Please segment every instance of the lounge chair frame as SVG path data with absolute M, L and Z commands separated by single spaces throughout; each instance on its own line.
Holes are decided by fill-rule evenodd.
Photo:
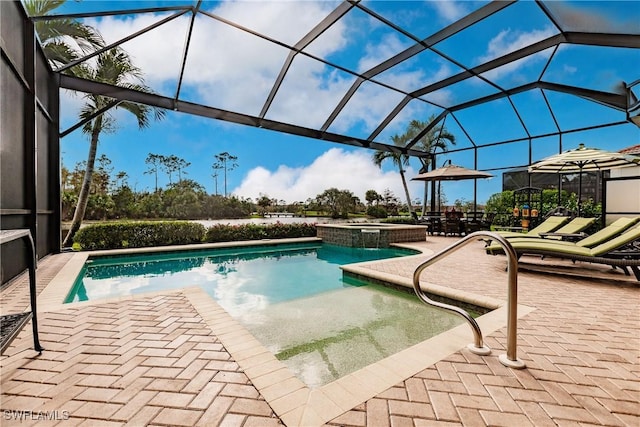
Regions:
M 622 250 L 609 252 L 606 257 L 602 256 L 586 256 L 562 253 L 554 251 L 531 248 L 532 249 L 520 250 L 516 249 L 518 261 L 522 255 L 539 255 L 543 257 L 550 257 L 564 259 L 568 259 L 572 261 L 578 261 L 599 264 L 609 265 L 615 268 L 618 267 L 622 269 L 626 275 L 630 276 L 629 269 L 633 272 L 636 278 L 640 283 L 640 249 L 633 250 Z

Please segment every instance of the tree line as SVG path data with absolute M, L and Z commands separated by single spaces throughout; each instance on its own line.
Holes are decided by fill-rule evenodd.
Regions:
M 200 219 L 244 218 L 253 214 L 262 215 L 272 212 L 285 212 L 301 216 L 311 215 L 345 218 L 355 215 L 368 215 L 376 217 L 384 217 L 397 214 L 408 209 L 388 188 L 381 195 L 374 190 L 367 190 L 364 203 L 349 190 L 330 188 L 312 198 L 291 203 L 262 194 L 256 200 L 228 195 L 208 194 L 203 185 L 192 179 L 184 178 L 186 170 L 174 169 L 170 165 L 180 164 L 184 169 L 190 164 L 174 155 L 164 156 L 151 153 L 147 156 L 149 168 L 145 173 L 156 174 L 164 172 L 168 177 L 177 172 L 177 180 L 170 179 L 166 187 L 156 186 L 153 191 L 146 190 L 138 191 L 130 185 L 128 175 L 125 171 L 114 172 L 110 159 L 104 154 L 97 158 L 85 211 L 85 219 L 94 220 L 117 219 L 154 219 L 159 218 Z M 72 220 L 85 175 L 86 162 L 78 162 L 72 171 L 62 166 L 62 220 L 67 221 Z
M 70 246 L 83 218 L 140 217 L 210 218 L 242 216 L 241 212 L 251 212 L 260 207 L 269 207 L 263 199 L 261 204 L 228 196 L 227 173 L 237 167 L 237 157 L 226 152 L 216 155 L 212 174 L 215 184 L 215 195 L 208 195 L 201 184 L 182 177 L 190 163 L 174 155 L 168 156 L 150 153 L 145 161 L 149 168 L 145 173 L 153 174 L 155 179 L 154 192 L 137 192 L 126 183 L 126 172 L 119 172 L 114 180 L 110 175 L 108 158 L 97 155 L 100 136 L 106 132 L 114 132 L 117 128 L 114 111 L 119 110 L 133 114 L 140 129 L 150 126 L 151 120 L 162 120 L 165 115 L 165 110 L 127 101 L 122 101 L 96 94 L 87 93 L 82 95 L 83 101 L 79 116 L 82 131 L 89 137 L 88 159 L 72 171 L 64 170 L 65 179 L 62 199 L 64 220 L 72 216 L 72 225 L 62 246 Z M 96 29 L 72 18 L 35 21 L 35 27 L 45 54 L 54 68 L 75 76 L 143 92 L 154 93 L 145 83 L 142 71 L 133 62 L 128 53 L 119 46 L 107 49 L 103 38 Z M 391 137 L 392 142 L 400 148 L 397 152 L 375 152 L 373 160 L 379 167 L 387 159 L 391 159 L 398 168 L 404 189 L 407 209 L 413 214 L 413 206 L 403 170 L 410 158 L 404 153 L 407 143 L 413 143 L 432 153 L 438 148 L 445 149 L 449 143 L 455 144 L 455 138 L 443 127 L 427 127 L 435 119 L 431 117 L 428 122 L 412 121 L 405 133 Z M 331 188 L 313 199 L 318 207 L 326 210 L 332 216 L 345 216 L 365 206 L 348 191 Z M 54 15 L 56 11 L 66 0 L 25 0 L 25 6 L 30 16 Z M 396 212 L 398 203 L 393 196 L 381 197 L 384 206 L 371 203 L 365 208 L 377 216 Z M 158 175 L 162 171 L 169 175 L 169 186 L 162 190 L 158 184 Z M 220 170 L 224 181 L 224 196 L 218 195 L 218 179 Z M 430 158 L 419 158 L 423 172 L 428 169 Z M 423 212 L 426 208 L 427 188 L 425 184 Z M 173 182 L 173 175 L 177 173 L 177 181 Z M 308 207 L 312 203 L 297 203 Z

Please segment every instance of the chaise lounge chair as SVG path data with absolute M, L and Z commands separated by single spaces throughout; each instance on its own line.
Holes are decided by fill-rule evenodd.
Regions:
M 620 234 L 640 221 L 640 217 L 631 218 L 627 217 L 622 217 L 602 229 L 575 242 L 571 242 L 560 240 L 553 240 L 555 243 L 566 244 L 570 245 L 575 244 L 579 246 L 590 248 L 602 243 Z M 522 238 L 508 238 L 511 243 L 524 240 L 528 240 L 535 237 L 528 237 L 522 236 Z M 541 233 L 540 237 L 536 238 L 537 240 L 548 241 L 547 239 L 554 236 L 546 236 L 547 233 Z M 562 227 L 558 230 L 555 233 L 560 234 L 560 230 L 565 227 Z M 553 235 L 554 233 L 549 233 Z
M 610 265 L 614 267 L 621 267 L 629 276 L 628 267 L 632 270 L 637 280 L 640 281 L 640 224 L 637 224 L 619 235 L 590 248 L 569 242 L 557 241 L 542 239 L 528 239 L 508 240 L 519 257 L 523 255 L 539 255 L 600 264 Z M 502 246 L 495 244 L 486 248 L 487 253 L 493 254 L 504 253 Z
M 509 231 L 497 231 L 496 233 L 506 238 L 527 236 L 528 237 L 539 237 L 539 233 L 544 233 L 553 232 L 565 224 L 569 221 L 570 217 L 560 216 L 550 216 L 541 223 L 534 228 L 530 230 L 526 233 L 515 232 Z
M 561 227 L 552 232 L 546 232 L 538 233 L 539 236 L 549 239 L 556 240 L 563 240 L 566 238 L 572 238 L 576 236 L 583 237 L 588 236 L 582 232 L 591 226 L 596 220 L 596 218 L 592 218 L 576 217 Z
M 538 227 L 533 229 L 528 233 L 508 233 L 498 232 L 498 233 L 509 239 L 518 238 L 544 238 L 554 240 L 574 240 L 586 237 L 588 235 L 581 233 L 596 221 L 596 218 L 591 218 L 577 217 L 551 232 L 539 231 Z

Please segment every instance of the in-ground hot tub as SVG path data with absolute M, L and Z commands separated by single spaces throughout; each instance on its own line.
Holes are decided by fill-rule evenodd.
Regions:
M 346 223 L 344 224 L 317 224 L 317 237 L 321 238 L 323 242 L 336 245 L 351 247 L 387 247 L 393 243 L 424 241 L 426 238 L 427 227 L 418 225 L 393 224 L 371 223 Z

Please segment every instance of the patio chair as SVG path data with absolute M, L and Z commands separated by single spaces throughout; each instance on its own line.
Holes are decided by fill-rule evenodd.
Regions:
M 465 234 L 489 228 L 483 220 L 485 213 L 482 211 L 469 211 L 465 213 L 465 218 L 463 219 L 465 231 Z
M 445 220 L 443 224 L 443 230 L 446 236 L 451 234 L 454 235 L 460 235 L 465 233 L 465 228 L 464 224 L 462 220 L 463 212 L 457 211 L 451 211 L 449 212 L 445 212 Z
M 632 270 L 637 280 L 640 281 L 640 223 L 632 227 L 618 235 L 590 248 L 570 242 L 557 241 L 544 239 L 519 239 L 515 241 L 509 240 L 519 258 L 523 255 L 541 255 L 545 257 L 553 257 L 593 263 L 609 265 L 613 267 L 619 267 L 623 269 L 625 274 L 629 275 L 628 268 Z M 486 248 L 488 253 L 495 255 L 499 253 L 504 253 L 502 246 L 495 244 Z
M 419 224 L 420 222 L 420 220 L 416 212 L 412 211 L 410 213 L 414 224 Z
M 442 213 L 438 211 L 431 211 L 426 213 L 426 214 L 423 218 L 424 223 L 426 223 L 428 228 L 428 232 L 430 235 L 439 234 L 442 232 Z

